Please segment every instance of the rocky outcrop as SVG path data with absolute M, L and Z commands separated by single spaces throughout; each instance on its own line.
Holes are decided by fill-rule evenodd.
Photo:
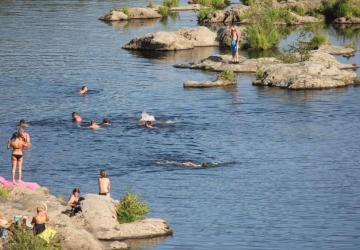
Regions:
M 198 27 L 194 28 L 184 28 L 174 32 L 161 32 L 151 33 L 139 38 L 135 38 L 122 47 L 125 49 L 134 50 L 155 50 L 164 51 L 181 50 L 192 49 L 196 47 L 217 46 L 219 45 L 218 41 L 216 40 L 217 34 L 205 27 Z
M 221 79 L 218 79 L 214 81 L 186 81 L 183 85 L 184 88 L 203 88 L 220 87 L 224 87 L 228 86 L 235 85 L 235 82 L 233 81 L 229 81 Z
M 159 18 L 162 16 L 153 8 L 130 8 L 125 10 L 125 9 L 118 8 L 118 9 L 111 10 L 110 12 L 99 18 L 100 20 L 107 21 L 121 21 L 133 19 L 150 19 Z
M 11 221 L 14 215 L 21 215 L 30 217 L 34 216 L 37 207 L 42 205 L 42 203 L 46 203 L 50 220 L 47 226 L 54 229 L 59 233 L 63 249 L 86 249 L 90 250 L 109 249 L 128 249 L 128 244 L 123 240 L 128 239 L 136 239 L 140 238 L 147 239 L 159 236 L 165 236 L 171 234 L 171 230 L 165 221 L 160 219 L 147 219 L 133 223 L 119 224 L 117 220 L 113 201 L 109 198 L 93 194 L 85 195 L 85 199 L 81 203 L 82 211 L 72 217 L 62 213 L 67 209 L 57 198 L 49 194 L 47 188 L 41 188 L 35 191 L 24 189 L 14 188 L 6 202 L 0 202 L 0 210 L 7 221 Z M 157 240 L 151 240 L 144 245 L 156 244 Z
M 336 18 L 333 22 L 335 24 L 341 25 L 342 24 L 360 24 L 360 17 L 349 17 L 351 18 L 343 17 L 338 17 L 340 18 Z
M 184 5 L 170 8 L 170 11 L 196 11 L 200 10 L 201 6 L 200 4 L 186 4 L 188 5 Z
M 206 59 L 199 62 L 200 63 L 180 64 L 174 65 L 175 67 L 180 68 L 185 68 L 196 69 L 219 72 L 227 70 L 231 70 L 236 73 L 255 73 L 259 67 L 264 67 L 281 62 L 275 58 L 267 58 L 249 59 L 244 57 L 240 57 L 239 63 L 235 64 L 232 62 L 232 57 L 229 55 L 221 55 L 219 56 L 211 56 Z
M 354 48 L 348 47 L 339 46 L 329 45 L 321 45 L 318 50 L 319 51 L 333 55 L 342 55 L 347 57 L 349 56 L 353 56 L 356 51 Z

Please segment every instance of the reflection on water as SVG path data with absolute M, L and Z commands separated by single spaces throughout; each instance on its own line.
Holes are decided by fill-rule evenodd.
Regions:
M 132 19 L 134 20 L 120 21 L 102 21 L 105 23 L 112 26 L 115 30 L 128 29 L 132 29 L 141 28 L 150 27 L 156 24 L 159 20 L 160 19 Z

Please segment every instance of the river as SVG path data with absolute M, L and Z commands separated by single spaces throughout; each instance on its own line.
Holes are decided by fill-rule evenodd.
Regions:
M 107 169 L 112 182 L 112 196 L 119 199 L 126 191 L 142 193 L 144 199 L 150 203 L 151 216 L 167 219 L 175 234 L 151 248 L 184 250 L 191 249 L 359 249 L 360 245 L 360 88 L 352 87 L 319 91 L 293 91 L 271 88 L 261 88 L 250 85 L 254 76 L 243 74 L 238 76 L 238 86 L 224 89 L 184 90 L 181 84 L 187 80 L 213 79 L 215 73 L 173 68 L 173 64 L 197 60 L 220 52 L 215 48 L 205 48 L 175 53 L 140 53 L 125 51 L 120 47 L 135 37 L 155 31 L 197 26 L 195 12 L 185 12 L 166 22 L 128 22 L 109 25 L 97 19 L 113 7 L 119 5 L 120 1 L 41 0 L 10 1 L 2 0 L 0 4 L 0 129 L 0 175 L 10 178 L 10 153 L 4 145 L 21 118 L 29 120 L 33 146 L 26 153 L 24 163 L 24 178 L 48 187 L 52 193 L 68 197 L 73 187 L 80 187 L 82 193 L 97 192 L 97 177 L 100 169 Z M 72 111 L 78 111 L 86 120 L 108 118 L 113 122 L 112 126 L 94 131 L 79 127 L 71 122 Z M 360 49 L 360 32 L 342 33 L 331 27 L 324 30 L 334 44 L 345 44 L 352 42 Z M 216 167 L 197 170 L 156 163 L 165 160 L 218 163 Z M 152 112 L 158 121 L 156 129 L 146 130 L 137 125 L 143 110 Z M 81 98 L 77 93 L 81 85 L 87 85 L 93 92 Z M 340 61 L 360 64 L 360 52 L 349 59 L 339 57 Z M 121 1 L 129 6 L 144 5 L 145 1 Z

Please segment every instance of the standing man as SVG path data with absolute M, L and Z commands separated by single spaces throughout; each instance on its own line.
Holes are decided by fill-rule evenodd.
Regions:
M 239 45 L 239 34 L 234 24 L 232 24 L 230 28 L 231 42 L 231 47 L 232 57 L 233 63 L 239 63 L 238 49 Z

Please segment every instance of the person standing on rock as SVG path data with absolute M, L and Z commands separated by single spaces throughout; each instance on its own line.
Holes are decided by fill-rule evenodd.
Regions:
M 231 41 L 231 47 L 232 57 L 233 63 L 239 63 L 238 46 L 239 48 L 239 34 L 235 26 L 236 25 L 231 25 L 230 29 Z
M 15 185 L 16 181 L 16 169 L 18 166 L 18 177 L 20 182 L 22 179 L 22 174 L 23 154 L 23 150 L 29 147 L 29 143 L 27 142 L 24 134 L 22 129 L 18 129 L 20 130 L 16 133 L 14 133 L 12 137 L 9 141 L 7 145 L 7 149 L 12 149 L 11 164 L 12 162 L 12 180 Z
M 102 195 L 110 197 L 110 191 L 111 185 L 110 180 L 109 178 L 106 170 L 101 170 L 100 173 L 100 175 L 98 179 L 99 189 L 99 195 Z

